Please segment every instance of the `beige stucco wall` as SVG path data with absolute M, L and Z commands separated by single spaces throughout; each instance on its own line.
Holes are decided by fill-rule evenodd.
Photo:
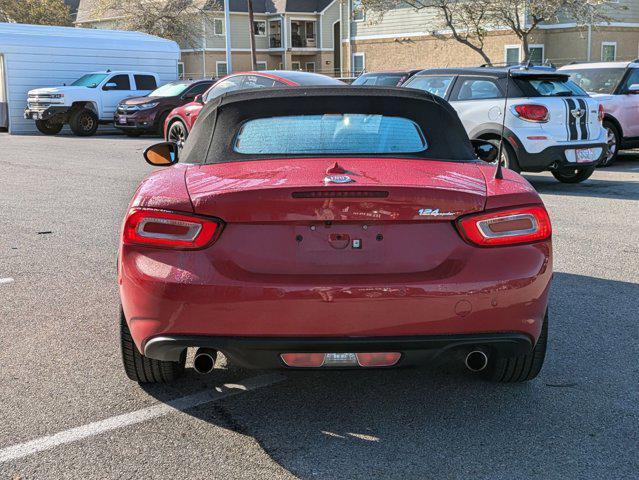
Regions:
M 408 37 L 393 39 L 379 39 L 353 42 L 352 53 L 365 53 L 365 67 L 367 71 L 409 68 L 420 68 L 458 66 L 477 66 L 485 63 L 481 56 L 466 46 L 452 39 L 440 39 L 430 36 L 422 36 L 420 37 Z M 505 45 L 519 43 L 514 35 L 498 32 L 486 40 L 485 50 L 493 62 L 504 62 Z
M 365 54 L 365 67 L 367 71 L 384 70 L 395 68 L 419 68 L 461 66 L 477 66 L 484 62 L 481 56 L 466 46 L 451 39 L 442 40 L 429 36 L 390 39 L 360 40 L 353 41 L 352 52 Z M 544 57 L 557 65 L 562 65 L 572 61 L 586 61 L 588 37 L 586 28 L 540 30 L 531 37 L 530 44 L 544 44 Z M 592 30 L 591 61 L 601 61 L 601 42 L 617 42 L 617 60 L 631 60 L 639 57 L 639 28 L 598 27 Z M 486 41 L 484 50 L 495 64 L 505 61 L 505 45 L 517 45 L 521 43 L 516 36 L 508 32 L 495 32 Z
M 191 78 L 212 77 L 216 75 L 216 62 L 225 62 L 225 52 L 206 52 L 205 56 L 206 62 L 206 70 L 205 75 L 202 75 L 203 65 L 202 52 L 182 52 L 182 60 L 184 67 L 185 76 Z M 251 70 L 251 61 L 249 52 L 233 52 L 232 56 L 233 70 L 235 72 Z M 258 53 L 256 54 L 257 61 L 263 61 L 267 62 L 267 69 L 277 69 L 278 65 L 281 61 L 281 55 L 274 55 Z

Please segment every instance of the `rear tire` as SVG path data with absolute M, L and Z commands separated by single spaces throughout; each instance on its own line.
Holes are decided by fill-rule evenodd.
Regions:
M 498 354 L 489 359 L 489 364 L 485 372 L 485 377 L 492 381 L 502 383 L 519 383 L 528 381 L 534 379 L 539 373 L 543 365 L 547 348 L 548 328 L 548 311 L 546 311 L 540 336 L 535 346 L 531 352 L 527 354 L 510 357 L 499 356 Z
M 36 120 L 35 123 L 37 129 L 42 133 L 46 135 L 54 135 L 60 132 L 63 127 L 63 123 L 54 123 L 49 120 Z
M 589 178 L 595 170 L 596 166 L 591 166 L 578 169 L 573 168 L 557 170 L 551 172 L 554 177 L 559 181 L 563 183 L 579 183 Z
M 600 162 L 598 166 L 601 167 L 606 167 L 611 165 L 617 158 L 618 153 L 621 139 L 618 131 L 614 124 L 608 120 L 604 120 L 603 127 L 606 132 L 606 139 L 608 147 L 608 151 L 607 153 Z
M 519 174 L 521 171 L 516 153 L 511 145 L 504 139 L 502 146 L 502 166 L 511 170 Z M 491 140 L 489 141 L 495 145 L 495 147 L 499 149 L 499 140 Z M 495 168 L 496 166 L 496 162 L 494 162 Z
M 166 383 L 174 381 L 183 375 L 185 369 L 186 349 L 179 362 L 163 361 L 153 359 L 143 356 L 138 350 L 131 336 L 123 311 L 121 309 L 120 314 L 120 329 L 121 351 L 124 369 L 128 378 L 139 383 Z

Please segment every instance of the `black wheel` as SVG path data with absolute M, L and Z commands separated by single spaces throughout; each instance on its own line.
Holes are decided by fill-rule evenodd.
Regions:
M 618 153 L 620 142 L 620 135 L 617 129 L 613 123 L 604 119 L 603 126 L 606 132 L 606 140 L 608 147 L 608 151 L 607 153 L 600 162 L 598 166 L 603 167 L 609 166 L 616 160 Z
M 563 183 L 579 183 L 589 178 L 595 170 L 595 165 L 590 167 L 574 168 L 565 168 L 557 170 L 551 172 L 554 177 L 558 180 Z
M 134 131 L 126 131 L 124 132 L 127 137 L 135 138 L 140 137 L 143 133 L 144 132 Z
M 120 330 L 121 350 L 124 369 L 128 378 L 139 383 L 165 383 L 173 381 L 183 375 L 185 368 L 186 350 L 179 362 L 163 361 L 148 358 L 142 355 L 138 350 L 132 338 L 125 318 L 122 309 L 120 315 Z
M 80 109 L 75 111 L 71 114 L 69 122 L 70 127 L 74 134 L 81 136 L 90 136 L 96 133 L 99 124 L 99 120 L 96 114 L 92 111 L 88 109 Z
M 540 336 L 534 348 L 530 353 L 513 357 L 502 357 L 498 355 L 489 358 L 489 363 L 485 373 L 486 378 L 493 381 L 503 383 L 516 383 L 525 382 L 534 379 L 539 373 L 544 363 L 547 346 L 548 330 L 548 312 L 546 312 Z
M 36 120 L 35 123 L 38 130 L 42 133 L 46 135 L 54 135 L 60 132 L 63 127 L 63 123 L 55 123 L 48 120 Z
M 157 130 L 156 133 L 161 136 L 164 136 L 164 126 L 166 119 L 168 116 L 169 112 L 163 112 L 160 116 L 158 120 Z
M 513 148 L 508 142 L 509 141 L 504 140 L 502 144 L 502 153 L 501 157 L 502 161 L 502 166 L 518 173 L 520 173 L 521 169 L 519 165 L 516 153 Z M 488 140 L 492 143 L 499 149 L 499 140 Z M 492 163 L 496 166 L 496 161 Z
M 170 124 L 169 128 L 167 132 L 167 136 L 166 140 L 177 143 L 181 147 L 188 136 L 188 134 L 185 124 L 178 120 Z

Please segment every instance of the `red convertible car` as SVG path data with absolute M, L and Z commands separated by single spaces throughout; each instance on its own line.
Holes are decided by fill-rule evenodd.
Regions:
M 122 308 L 120 321 L 122 355 L 127 376 L 139 382 L 166 382 L 184 373 L 187 348 L 195 347 L 194 368 L 201 373 L 213 371 L 218 351 L 233 363 L 258 368 L 386 368 L 428 363 L 446 355 L 463 358 L 467 367 L 497 382 L 522 382 L 534 378 L 543 366 L 548 327 L 547 304 L 552 271 L 551 224 L 540 197 L 526 180 L 508 169 L 496 176 L 496 147 L 486 142 L 469 140 L 453 108 L 444 100 L 421 91 L 391 87 L 313 87 L 244 91 L 223 95 L 207 104 L 183 149 L 168 141 L 145 150 L 148 163 L 168 167 L 152 173 L 136 190 L 124 221 L 119 251 L 118 276 Z
M 273 70 L 275 71 L 258 71 L 238 73 L 227 76 L 219 80 L 201 96 L 191 102 L 172 110 L 164 122 L 164 138 L 168 141 L 176 142 L 180 144 L 184 142 L 188 136 L 204 105 L 213 99 L 225 93 L 238 90 L 272 87 L 324 85 L 343 85 L 343 82 L 325 75 L 307 72 Z

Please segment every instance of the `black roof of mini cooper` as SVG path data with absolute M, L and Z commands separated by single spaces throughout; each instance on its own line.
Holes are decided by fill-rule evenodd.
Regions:
M 421 128 L 429 147 L 422 152 L 407 154 L 375 154 L 375 157 L 401 157 L 466 161 L 475 160 L 475 155 L 467 135 L 454 109 L 443 99 L 420 90 L 396 87 L 348 86 L 335 86 L 267 88 L 230 92 L 212 100 L 204 106 L 181 154 L 181 161 L 188 163 L 223 163 L 264 158 L 283 158 L 308 157 L 313 155 L 246 155 L 234 151 L 233 143 L 240 126 L 250 119 L 284 116 L 338 114 L 374 114 L 403 117 L 413 121 Z

